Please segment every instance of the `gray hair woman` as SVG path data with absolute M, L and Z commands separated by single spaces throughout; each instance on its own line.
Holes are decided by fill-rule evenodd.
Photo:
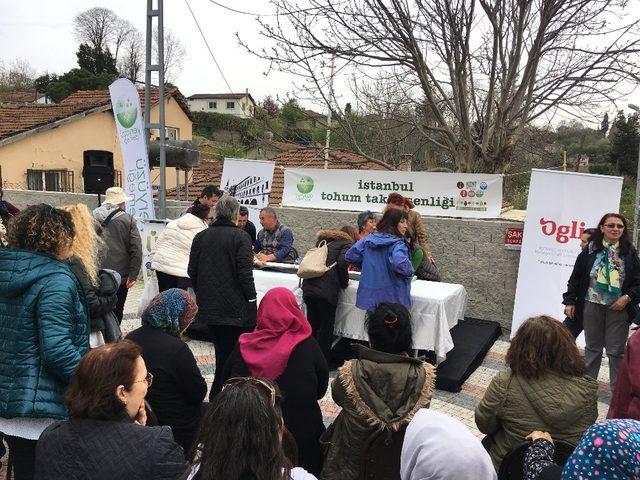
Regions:
M 220 391 L 222 367 L 235 346 L 240 335 L 253 329 L 256 316 L 256 293 L 253 275 L 253 254 L 251 240 L 248 234 L 237 226 L 237 217 L 240 205 L 236 199 L 228 195 L 223 195 L 216 204 L 216 219 L 209 227 L 195 236 L 191 248 L 188 269 L 188 274 L 192 281 L 199 309 L 195 322 L 207 325 L 213 338 L 216 358 L 216 369 L 211 396 Z
M 233 197 L 229 195 L 223 195 L 218 201 L 216 205 L 216 219 L 228 221 L 233 223 L 237 223 L 237 217 L 240 207 L 239 202 Z

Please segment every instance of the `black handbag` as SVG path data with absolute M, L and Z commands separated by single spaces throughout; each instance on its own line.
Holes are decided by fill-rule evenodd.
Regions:
M 104 328 L 103 335 L 105 343 L 112 343 L 117 341 L 122 338 L 122 333 L 120 325 L 116 316 L 114 312 L 110 312 L 105 314 L 103 318 L 104 324 Z
M 436 264 L 425 257 L 420 265 L 416 270 L 415 274 L 418 279 L 436 282 L 441 282 L 441 276 L 437 267 Z

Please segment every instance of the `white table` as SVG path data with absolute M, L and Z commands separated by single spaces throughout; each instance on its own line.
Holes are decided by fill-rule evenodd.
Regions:
M 447 353 L 454 347 L 450 331 L 464 316 L 468 294 L 462 285 L 414 280 L 411 285 L 412 308 L 413 348 L 423 350 L 435 350 L 438 363 L 444 360 Z M 368 341 L 364 323 L 365 312 L 355 306 L 358 281 L 350 280 L 348 287 L 341 291 L 338 302 L 334 332 L 336 336 Z M 300 305 L 304 308 L 298 275 L 270 271 L 254 270 L 254 278 L 259 302 L 269 289 L 278 286 L 283 286 L 294 292 Z

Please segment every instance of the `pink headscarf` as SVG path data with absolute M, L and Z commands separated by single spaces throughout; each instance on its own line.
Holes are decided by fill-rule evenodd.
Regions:
M 301 342 L 311 336 L 312 330 L 308 321 L 298 306 L 295 296 L 289 289 L 282 287 L 277 287 L 268 291 L 261 301 L 257 314 L 256 327 L 253 332 L 242 334 L 239 338 L 239 346 L 241 354 L 252 376 L 257 377 L 263 377 L 274 380 L 284 372 L 291 354 L 295 347 Z

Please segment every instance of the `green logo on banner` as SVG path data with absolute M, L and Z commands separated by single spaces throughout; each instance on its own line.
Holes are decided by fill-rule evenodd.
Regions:
M 129 97 L 118 99 L 116 103 L 116 110 L 115 112 L 117 120 L 123 128 L 127 129 L 132 127 L 136 121 L 137 115 L 137 109 L 135 103 Z
M 304 176 L 298 181 L 297 186 L 298 191 L 303 194 L 307 194 L 311 192 L 313 190 L 314 186 L 314 182 L 312 178 L 308 176 Z

